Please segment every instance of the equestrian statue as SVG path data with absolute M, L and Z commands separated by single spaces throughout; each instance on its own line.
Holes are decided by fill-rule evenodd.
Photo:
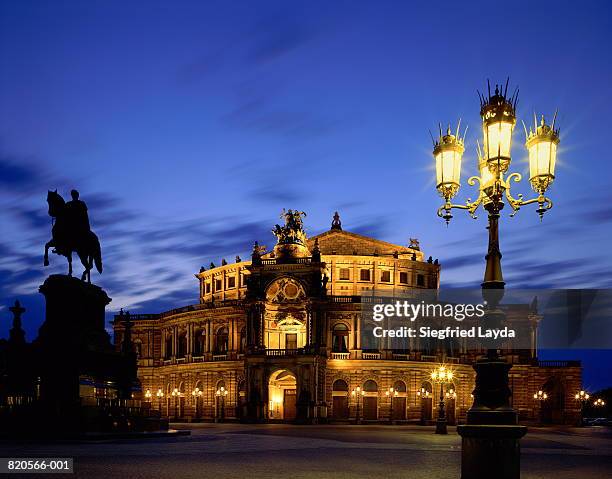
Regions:
M 48 191 L 47 199 L 48 207 L 48 213 L 52 218 L 52 239 L 45 244 L 44 265 L 49 266 L 48 250 L 52 246 L 54 253 L 67 257 L 69 267 L 68 274 L 72 276 L 72 252 L 77 253 L 85 269 L 80 280 L 91 282 L 90 272 L 94 265 L 99 273 L 102 273 L 102 263 L 100 243 L 97 236 L 91 231 L 86 203 L 79 199 L 79 191 L 71 190 L 72 201 L 66 202 L 56 191 Z

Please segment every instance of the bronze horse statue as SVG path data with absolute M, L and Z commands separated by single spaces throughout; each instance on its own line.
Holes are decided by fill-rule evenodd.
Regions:
M 85 269 L 80 280 L 91 282 L 90 272 L 95 263 L 97 271 L 102 274 L 102 263 L 100 243 L 97 236 L 89 229 L 86 210 L 83 205 L 83 215 L 85 215 L 85 222 L 87 226 L 83 226 L 83 221 L 75 216 L 60 194 L 56 191 L 48 191 L 47 199 L 48 207 L 48 214 L 54 219 L 52 229 L 52 239 L 45 244 L 44 265 L 49 266 L 48 249 L 53 246 L 53 252 L 67 257 L 69 268 L 68 274 L 72 276 L 72 253 L 76 251 Z M 76 197 L 78 201 L 78 194 L 75 190 Z

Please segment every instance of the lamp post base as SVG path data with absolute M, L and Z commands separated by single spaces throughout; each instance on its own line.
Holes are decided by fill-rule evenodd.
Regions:
M 447 429 L 447 422 L 445 418 L 439 418 L 436 422 L 436 427 L 435 434 L 448 434 Z
M 461 479 L 489 479 L 493 477 L 500 479 L 520 479 L 520 447 L 519 440 L 527 433 L 527 427 L 515 425 L 457 425 L 457 430 L 462 439 Z

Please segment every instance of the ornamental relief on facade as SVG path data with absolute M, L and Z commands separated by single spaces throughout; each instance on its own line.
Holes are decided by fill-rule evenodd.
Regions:
M 272 282 L 266 291 L 266 301 L 272 303 L 293 303 L 303 301 L 306 295 L 303 288 L 299 282 L 293 279 L 285 277 L 276 280 Z

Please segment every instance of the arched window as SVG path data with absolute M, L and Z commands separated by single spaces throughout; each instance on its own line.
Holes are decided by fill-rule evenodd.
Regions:
M 338 323 L 333 327 L 332 336 L 332 352 L 348 352 L 348 341 L 349 329 L 346 325 L 342 323 Z
M 196 329 L 194 336 L 193 351 L 193 355 L 197 357 L 203 356 L 205 349 L 206 331 L 203 329 Z
M 337 379 L 339 380 L 334 381 L 332 388 L 334 392 L 347 392 L 348 394 L 348 386 L 347 382 L 341 379 Z
M 222 327 L 217 330 L 215 341 L 215 352 L 219 354 L 225 354 L 228 350 L 228 339 L 229 335 L 227 327 Z
M 366 392 L 376 392 L 378 391 L 378 387 L 377 383 L 373 380 L 369 380 L 364 383 L 363 390 Z
M 404 393 L 407 391 L 405 382 L 400 380 L 399 380 L 394 383 L 394 390 L 398 392 L 399 393 Z
M 349 396 L 348 391 L 349 387 L 347 382 L 341 379 L 337 379 L 333 384 L 332 389 L 332 418 L 340 420 L 345 420 L 349 418 Z

